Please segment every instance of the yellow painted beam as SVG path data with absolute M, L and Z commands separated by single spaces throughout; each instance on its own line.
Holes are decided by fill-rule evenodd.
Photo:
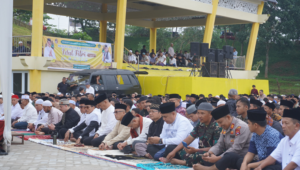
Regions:
M 42 55 L 42 47 L 43 29 L 43 22 L 44 4 L 44 0 L 33 0 L 32 11 L 32 46 L 31 55 L 35 57 L 41 57 Z
M 42 48 L 43 28 L 43 24 L 44 4 L 44 0 L 33 0 L 32 11 L 32 45 L 31 56 L 36 57 L 41 57 L 42 55 Z M 41 91 L 41 71 L 39 70 L 31 70 L 29 71 L 30 83 L 30 88 L 29 86 L 30 91 L 42 92 Z
M 107 21 L 103 20 L 98 22 L 100 23 L 99 37 L 99 42 L 106 42 L 107 40 Z M 104 13 L 107 13 L 107 4 L 102 4 L 102 11 L 100 12 Z
M 114 53 L 115 62 L 117 62 L 117 69 L 122 69 L 123 60 L 124 50 L 125 31 L 126 16 L 127 0 L 118 0 L 117 5 L 117 9 L 116 28 L 115 42 Z
M 40 93 L 41 91 L 41 71 L 39 70 L 30 70 L 29 73 L 29 82 L 30 86 L 29 88 L 30 92 L 36 91 L 34 92 Z
M 257 39 L 259 28 L 259 23 L 253 23 L 252 26 L 251 34 L 250 37 L 247 52 L 245 64 L 245 70 L 249 70 L 248 71 L 252 69 L 253 60 L 255 51 L 256 43 L 257 43 Z M 260 2 L 262 3 L 259 5 L 257 14 L 260 15 L 262 14 L 264 5 L 264 2 Z
M 149 54 L 152 50 L 153 49 L 155 53 L 156 51 L 157 37 L 157 28 L 150 28 L 150 39 Z M 152 19 L 152 21 L 154 21 L 157 19 Z
M 216 16 L 217 11 L 218 7 L 219 0 L 213 0 L 212 3 L 213 6 L 212 13 L 207 15 L 206 21 L 205 30 L 203 41 L 203 43 L 208 43 L 209 45 L 209 49 L 210 47 L 213 34 L 214 27 Z M 203 56 L 203 62 L 207 61 L 206 60 L 205 56 L 204 58 Z M 200 62 L 202 61 L 201 59 Z

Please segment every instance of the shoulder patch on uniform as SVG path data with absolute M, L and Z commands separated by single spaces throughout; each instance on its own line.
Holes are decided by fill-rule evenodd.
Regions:
M 238 126 L 235 130 L 235 134 L 236 136 L 240 135 L 240 132 L 241 126 Z

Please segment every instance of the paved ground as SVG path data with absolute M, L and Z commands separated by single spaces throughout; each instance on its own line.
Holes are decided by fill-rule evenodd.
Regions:
M 123 165 L 109 162 L 100 160 L 69 152 L 61 150 L 38 144 L 26 140 L 24 145 L 12 145 L 9 155 L 5 156 L 0 156 L 0 170 L 118 170 L 133 170 L 136 168 L 132 168 Z M 20 141 L 20 139 L 14 136 L 14 141 Z

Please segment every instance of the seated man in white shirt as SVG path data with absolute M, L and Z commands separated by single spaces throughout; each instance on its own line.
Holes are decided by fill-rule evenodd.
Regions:
M 285 109 L 283 114 L 282 121 L 282 127 L 285 135 L 286 135 L 280 142 L 277 147 L 271 154 L 271 155 L 266 158 L 255 170 L 261 170 L 270 165 L 275 164 L 276 160 L 282 164 L 282 169 L 287 170 L 300 170 L 300 108 L 296 108 L 298 109 L 288 109 L 290 110 Z
M 95 101 L 97 105 L 96 107 L 98 108 L 100 107 L 102 111 L 101 121 L 101 125 L 100 127 L 94 136 L 91 136 L 87 138 L 83 141 L 85 145 L 91 145 L 95 147 L 99 147 L 99 146 L 105 138 L 107 134 L 109 134 L 114 128 L 117 122 L 117 121 L 114 115 L 115 108 L 111 105 L 106 94 L 105 93 L 100 95 L 95 99 Z
M 135 116 L 130 112 L 128 112 L 123 118 L 121 122 L 122 125 L 127 126 L 131 128 L 130 133 L 131 136 L 126 140 L 122 143 L 120 143 L 117 145 L 118 149 L 126 154 L 133 153 L 131 152 L 135 153 L 135 144 L 141 142 L 143 143 L 147 141 L 147 134 L 149 130 L 149 127 L 152 122 L 152 120 L 148 118 L 144 117 L 140 116 L 142 115 L 136 114 Z
M 165 103 L 160 106 L 160 110 L 162 114 L 163 119 L 165 122 L 163 126 L 162 132 L 160 135 L 160 137 L 156 136 L 152 137 L 149 137 L 148 140 L 150 144 L 148 145 L 147 149 L 149 153 L 155 160 L 159 160 L 163 162 L 167 162 L 166 161 L 165 157 L 177 147 L 184 139 L 188 137 L 190 133 L 193 129 L 193 127 L 188 119 L 175 111 L 175 103 L 173 102 L 168 102 L 170 103 Z M 198 144 L 199 138 L 197 138 L 188 146 L 190 146 L 194 148 L 198 148 Z M 180 155 L 177 152 L 174 158 L 179 159 L 181 159 Z
M 12 124 L 12 128 L 13 127 L 17 129 L 26 129 L 28 125 L 28 123 L 34 123 L 38 117 L 37 112 L 33 105 L 30 103 L 29 102 L 29 96 L 27 95 L 23 95 L 21 98 L 23 107 L 24 105 L 24 112 L 21 118 L 16 121 L 15 120 Z
M 85 93 L 88 94 L 89 93 L 95 95 L 95 91 L 93 87 L 89 84 L 91 83 L 86 83 L 86 89 Z
M 75 101 L 73 100 L 69 100 L 70 106 L 70 107 L 76 111 L 81 118 L 81 116 L 82 114 L 80 110 L 76 105 Z
M 45 113 L 44 109 L 43 111 L 43 101 L 42 99 L 38 99 L 35 103 L 35 107 L 38 113 L 38 117 L 36 121 L 33 123 L 28 123 L 28 127 L 27 127 L 30 131 L 35 132 L 36 129 L 40 126 L 47 123 L 48 121 L 48 113 Z
M 128 63 L 134 64 L 138 63 L 137 62 L 136 56 L 132 54 L 132 50 L 129 50 L 128 59 Z
M 11 122 L 15 122 L 14 121 L 19 119 L 22 115 L 23 114 L 23 110 L 20 106 L 19 102 L 19 98 L 18 95 L 12 95 L 12 99 L 11 114 Z M 4 118 L 4 112 L 1 116 L 1 112 L 0 114 L 0 120 L 4 120 L 5 116 Z M 2 100 L 2 98 L 0 98 L 0 100 Z M 1 104 L 1 101 L 0 102 Z
M 77 140 L 76 139 L 76 144 L 80 144 L 83 143 L 84 139 L 85 139 L 90 136 L 94 136 L 95 134 L 95 132 L 99 127 L 101 119 L 101 115 L 97 112 L 97 108 L 95 108 L 96 103 L 94 102 L 96 101 L 87 100 L 86 102 L 85 100 L 86 117 L 85 121 L 83 121 L 80 125 L 76 126 L 73 130 L 73 135 Z

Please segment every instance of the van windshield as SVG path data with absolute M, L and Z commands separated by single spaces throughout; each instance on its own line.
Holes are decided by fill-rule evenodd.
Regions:
M 67 82 L 67 83 L 72 84 L 77 84 L 82 85 L 86 84 L 89 80 L 90 76 L 88 75 L 74 75 L 72 74 L 68 77 Z

